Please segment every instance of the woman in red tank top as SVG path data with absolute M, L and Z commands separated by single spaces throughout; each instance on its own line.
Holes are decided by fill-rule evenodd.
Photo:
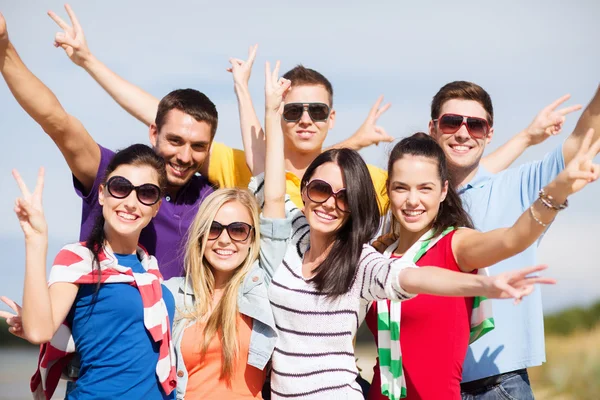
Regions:
M 388 164 L 388 181 L 389 209 L 393 215 L 390 234 L 374 244 L 379 251 L 391 257 L 402 257 L 405 253 L 416 260 L 417 266 L 435 265 L 453 271 L 476 273 L 477 269 L 487 267 L 527 249 L 545 230 L 545 226 L 552 221 L 561 205 L 566 202 L 567 196 L 582 188 L 587 182 L 569 177 L 567 170 L 579 170 L 581 165 L 570 165 L 544 189 L 548 197 L 539 199 L 510 227 L 483 233 L 476 231 L 456 191 L 450 183 L 445 153 L 435 140 L 423 133 L 418 133 L 399 142 L 392 151 Z M 473 298 L 447 297 L 421 295 L 402 304 L 400 323 L 401 360 L 406 387 L 407 400 L 461 399 L 460 386 L 463 362 L 468 348 Z M 389 399 L 383 393 L 378 359 L 368 399 Z M 377 303 L 368 311 L 367 324 L 377 340 Z M 437 242 L 415 258 L 415 247 L 427 237 L 434 237 Z M 549 197 L 552 204 L 546 204 Z M 452 230 L 452 227 L 465 229 Z

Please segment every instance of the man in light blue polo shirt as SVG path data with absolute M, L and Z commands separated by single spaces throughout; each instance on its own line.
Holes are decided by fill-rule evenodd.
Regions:
M 541 160 L 492 174 L 479 164 L 486 145 L 491 141 L 493 134 L 493 109 L 490 95 L 479 86 L 470 82 L 458 81 L 445 85 L 433 98 L 431 109 L 430 135 L 436 139 L 445 152 L 455 185 L 459 187 L 459 194 L 477 229 L 487 231 L 512 225 L 518 218 L 538 197 L 539 190 L 553 180 L 577 152 L 588 129 L 595 128 L 594 140 L 600 135 L 600 91 L 598 91 L 580 118 L 574 131 L 565 141 Z M 493 305 L 496 328 L 470 346 L 464 365 L 462 390 L 464 400 L 485 400 L 515 398 L 520 399 L 533 399 L 526 368 L 541 365 L 545 360 L 545 350 L 542 306 L 540 289 L 536 291 L 515 308 L 511 302 L 495 301 Z M 494 275 L 510 270 L 536 264 L 537 243 L 523 252 L 491 267 L 489 272 Z

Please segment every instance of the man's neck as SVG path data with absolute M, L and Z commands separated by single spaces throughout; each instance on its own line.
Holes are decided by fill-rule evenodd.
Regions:
M 455 189 L 461 188 L 469 183 L 474 178 L 477 173 L 479 168 L 479 163 L 470 168 L 456 168 L 448 164 L 449 171 L 452 179 L 455 185 Z
M 285 156 L 285 165 L 286 171 L 295 174 L 298 178 L 302 179 L 305 172 L 308 167 L 321 152 L 320 149 L 312 153 L 300 152 L 296 149 L 286 148 L 284 152 Z

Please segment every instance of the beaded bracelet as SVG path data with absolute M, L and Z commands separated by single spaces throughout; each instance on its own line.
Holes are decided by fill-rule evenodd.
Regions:
M 568 200 L 567 198 L 563 204 L 556 204 L 554 198 L 546 193 L 543 188 L 539 191 L 539 198 L 544 206 L 550 209 L 554 209 L 555 210 L 560 211 L 568 207 Z
M 547 227 L 552 221 L 548 222 L 550 223 L 545 223 L 540 220 L 535 214 L 533 208 L 533 204 L 532 204 L 529 209 L 531 216 L 538 224 L 544 227 Z

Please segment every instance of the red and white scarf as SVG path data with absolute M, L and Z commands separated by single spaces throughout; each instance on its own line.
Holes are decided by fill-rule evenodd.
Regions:
M 100 252 L 98 258 L 100 265 L 100 280 L 98 269 L 94 268 L 92 254 L 83 242 L 66 245 L 61 249 L 54 261 L 50 274 L 49 285 L 58 282 L 66 282 L 78 284 L 96 284 L 99 279 L 102 284 L 115 283 L 129 283 L 139 289 L 144 309 L 144 324 L 155 343 L 160 341 L 159 358 L 156 367 L 156 374 L 165 393 L 169 395 L 176 386 L 176 379 L 175 357 L 167 308 L 162 297 L 162 276 L 159 271 L 156 259 L 148 254 L 145 249 L 138 247 L 137 254 L 146 273 L 134 273 L 131 268 L 119 265 L 115 256 L 107 248 Z M 31 380 L 30 386 L 34 399 L 50 399 L 61 377 L 63 370 L 76 350 L 69 325 L 64 321 L 52 338 L 50 342 L 41 345 L 38 368 Z

